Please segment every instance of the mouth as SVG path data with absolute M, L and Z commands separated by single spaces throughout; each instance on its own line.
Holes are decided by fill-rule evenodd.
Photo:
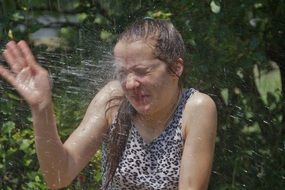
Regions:
M 130 94 L 129 96 L 131 100 L 132 100 L 137 104 L 146 104 L 148 99 L 150 96 L 150 95 L 140 93 L 136 93 L 134 94 Z

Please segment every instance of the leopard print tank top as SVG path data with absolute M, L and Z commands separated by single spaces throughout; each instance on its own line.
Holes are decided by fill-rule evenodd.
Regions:
M 196 91 L 192 88 L 190 89 L 184 90 L 171 120 L 169 124 L 161 134 L 150 143 L 145 143 L 135 126 L 132 124 L 129 134 L 125 150 L 122 157 L 113 179 L 112 184 L 109 185 L 109 189 L 114 190 L 168 190 L 174 190 L 178 188 L 180 164 L 183 148 L 183 140 L 181 126 L 182 113 L 188 98 Z M 106 152 L 103 143 L 103 172 L 106 159 Z M 103 175 L 103 185 L 104 183 L 104 173 Z

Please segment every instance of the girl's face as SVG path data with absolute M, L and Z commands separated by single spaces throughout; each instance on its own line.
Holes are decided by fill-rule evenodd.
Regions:
M 124 41 L 119 41 L 116 45 L 114 49 L 115 62 L 116 68 L 117 79 L 121 82 L 121 84 L 126 96 L 129 101 L 139 114 L 152 114 L 157 113 L 161 110 L 165 108 L 171 101 L 174 93 L 177 93 L 176 89 L 178 88 L 178 78 L 174 75 L 168 72 L 166 63 L 154 57 L 153 51 L 154 47 L 151 43 L 147 43 L 143 41 L 137 41 L 128 43 Z

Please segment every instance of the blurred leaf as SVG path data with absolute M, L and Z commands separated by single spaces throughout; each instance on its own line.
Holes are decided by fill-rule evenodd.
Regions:
M 15 128 L 15 123 L 11 121 L 7 121 L 9 122 L 4 123 L 1 128 L 1 135 L 8 135 L 9 138 L 11 138 L 12 129 L 13 131 Z
M 221 8 L 220 4 L 216 1 L 211 1 L 210 6 L 212 12 L 217 14 L 218 13 L 220 12 Z

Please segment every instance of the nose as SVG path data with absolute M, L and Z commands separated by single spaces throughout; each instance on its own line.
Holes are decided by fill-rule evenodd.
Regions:
M 137 88 L 137 86 L 138 88 L 140 84 L 138 80 L 137 79 L 137 78 L 134 74 L 130 73 L 126 76 L 125 83 L 125 88 L 128 90 L 132 90 Z

